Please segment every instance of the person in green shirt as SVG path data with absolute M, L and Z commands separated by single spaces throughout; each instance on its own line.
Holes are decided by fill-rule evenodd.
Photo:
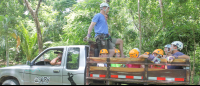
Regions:
M 121 55 L 120 54 L 120 50 L 119 49 L 115 49 L 115 52 L 114 57 L 118 57 L 118 59 Z M 121 64 L 111 64 L 111 67 L 123 67 L 123 65 Z

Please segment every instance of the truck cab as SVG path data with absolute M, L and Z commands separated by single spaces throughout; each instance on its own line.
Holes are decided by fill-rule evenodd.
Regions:
M 9 84 L 6 82 L 11 81 L 15 83 L 15 84 L 26 85 L 84 85 L 86 81 L 86 57 L 88 57 L 89 51 L 89 46 L 85 45 L 79 45 L 75 46 L 67 46 L 53 47 L 46 49 L 30 62 L 30 64 L 26 65 L 18 65 L 9 67 L 1 68 L 0 71 L 0 78 L 1 76 L 0 82 L 4 85 Z M 51 65 L 49 61 L 45 61 L 45 59 L 52 60 L 58 56 L 54 52 L 59 50 L 63 52 L 62 56 L 61 65 Z

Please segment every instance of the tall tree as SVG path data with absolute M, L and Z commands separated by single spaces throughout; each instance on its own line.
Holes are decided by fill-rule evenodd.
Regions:
M 9 66 L 9 51 L 8 47 L 9 49 L 8 38 L 8 24 L 10 21 L 10 19 L 6 17 L 5 17 L 3 22 L 2 23 L 3 27 L 5 30 L 5 35 L 6 33 L 5 38 L 5 40 L 6 44 L 5 42 L 6 48 L 6 66 Z
M 194 48 L 193 57 L 194 55 L 193 60 L 193 69 L 191 74 L 193 75 L 191 75 L 192 79 L 192 85 L 194 83 L 194 79 L 195 71 L 195 51 L 196 45 L 195 38 L 194 27 L 192 27 L 193 36 L 194 42 Z
M 109 0 L 105 0 L 106 3 L 109 3 L 111 1 Z
M 8 35 L 6 35 L 6 58 L 7 62 L 6 63 L 8 64 L 6 64 L 8 68 L 9 64 L 9 53 L 8 46 L 9 48 L 8 41 Z M 6 34 L 8 34 L 8 29 L 7 24 L 5 24 Z M 6 20 L 7 20 L 7 19 L 6 18 Z
M 139 47 L 140 51 L 142 49 L 141 40 L 142 40 L 141 35 L 141 26 L 140 13 L 140 0 L 138 0 L 138 10 L 139 22 L 139 39 L 140 37 Z
M 199 81 L 198 85 L 200 85 L 200 78 L 199 76 Z
M 161 13 L 162 23 L 163 28 L 162 26 L 162 29 L 166 28 L 164 27 L 163 14 L 163 5 L 162 0 L 159 0 L 160 9 Z
M 28 1 L 26 0 L 24 0 L 24 4 L 25 3 L 27 8 L 31 14 L 34 20 L 36 26 L 37 32 L 38 44 L 39 52 L 40 54 L 43 50 L 43 44 L 41 30 L 39 21 L 38 16 L 38 11 L 40 7 L 40 5 L 42 1 L 43 0 L 39 0 L 38 3 L 36 10 L 33 10 Z

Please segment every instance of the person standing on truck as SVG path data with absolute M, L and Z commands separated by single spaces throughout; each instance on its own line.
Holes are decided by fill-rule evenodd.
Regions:
M 62 55 L 63 54 L 62 51 L 56 51 L 58 52 L 53 52 L 57 54 L 58 54 L 56 58 L 55 58 L 51 61 L 50 62 L 51 65 L 61 65 Z
M 170 51 L 172 55 L 173 56 L 169 56 L 168 55 L 167 60 L 169 63 L 173 62 L 174 59 L 190 59 L 190 57 L 189 56 L 184 54 L 181 52 L 180 52 L 183 48 L 183 43 L 179 41 L 175 41 L 171 43 Z M 167 66 L 167 69 L 183 69 L 183 67 L 181 66 Z
M 100 4 L 100 13 L 96 14 L 93 18 L 88 30 L 88 34 L 87 34 L 86 38 L 88 41 L 91 36 L 90 34 L 91 34 L 93 28 L 94 28 L 95 34 L 95 38 L 98 45 L 98 50 L 100 50 L 106 47 L 107 47 L 107 48 L 109 51 L 109 57 L 112 57 L 114 54 L 115 44 L 119 44 L 121 53 L 122 58 L 123 57 L 125 57 L 123 53 L 123 41 L 120 39 L 111 39 L 108 29 L 107 21 L 105 17 L 105 16 L 109 11 L 110 7 L 107 3 L 104 3 Z M 105 39 L 107 40 L 104 40 Z
M 138 58 L 140 53 L 140 50 L 137 48 L 133 48 L 135 49 L 130 50 L 129 54 L 130 58 Z M 129 68 L 141 68 L 141 65 L 137 64 L 127 64 L 125 65 Z
M 100 52 L 99 57 L 106 58 L 104 57 L 108 57 L 108 53 L 107 49 L 101 49 Z M 97 66 L 100 67 L 107 67 L 107 64 L 101 63 L 97 63 Z

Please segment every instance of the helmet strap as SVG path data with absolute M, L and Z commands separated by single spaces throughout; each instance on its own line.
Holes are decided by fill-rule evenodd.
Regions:
M 157 55 L 152 61 L 156 64 L 159 64 L 160 63 L 160 59 L 157 57 L 162 55 Z M 158 62 L 154 62 L 156 60 L 158 60 Z
M 172 45 L 172 50 L 171 48 L 172 54 L 174 50 L 178 50 L 173 48 L 175 47 Z
M 103 9 L 106 15 L 106 11 L 107 9 L 109 7 L 106 7 L 106 9 Z
M 152 61 L 154 62 L 158 57 L 158 54 L 156 57 L 154 56 L 155 57 Z
M 168 53 L 171 51 L 169 49 L 171 48 L 166 48 L 168 49 L 167 52 Z

